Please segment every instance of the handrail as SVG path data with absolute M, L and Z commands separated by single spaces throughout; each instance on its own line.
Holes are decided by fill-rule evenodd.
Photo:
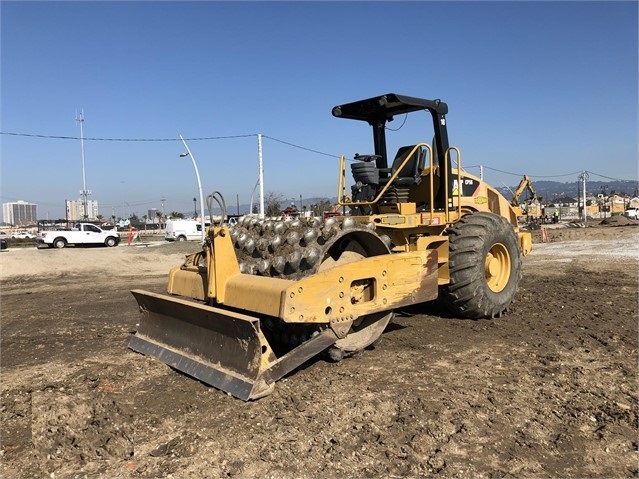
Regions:
M 459 216 L 461 216 L 461 193 L 462 189 L 461 174 L 461 153 L 459 149 L 454 146 L 450 146 L 446 151 L 444 161 L 451 165 L 452 170 L 452 162 L 449 162 L 449 154 L 451 150 L 455 151 L 457 155 L 457 195 L 454 195 L 450 198 L 451 200 L 456 196 L 457 198 L 457 205 L 456 209 Z M 449 198 L 446 194 L 445 209 L 446 222 L 450 224 Z M 448 194 L 448 167 L 446 171 L 444 183 L 445 190 Z
M 340 172 L 339 176 L 338 183 L 337 201 L 338 205 L 343 206 L 341 199 L 345 197 L 346 186 L 345 185 L 345 156 L 341 154 L 340 159 Z
M 434 177 L 435 175 L 433 157 L 431 154 L 429 165 L 429 196 L 429 224 L 432 220 L 434 215 Z

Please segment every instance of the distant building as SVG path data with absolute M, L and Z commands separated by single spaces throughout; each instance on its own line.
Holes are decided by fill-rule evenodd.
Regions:
M 155 208 L 152 208 L 148 210 L 147 218 L 148 218 L 147 222 L 149 222 L 153 223 L 157 221 L 158 221 L 158 217 L 157 213 L 161 210 L 159 210 Z
M 577 206 L 578 204 L 577 200 L 574 198 L 566 196 L 562 197 L 551 200 L 552 205 L 553 204 L 557 204 L 556 205 L 567 207 L 568 206 Z
M 610 194 L 607 199 L 607 203 L 609 204 L 611 213 L 622 213 L 626 208 L 626 206 L 629 200 L 625 197 L 617 194 Z
M 84 210 L 84 205 L 82 200 L 66 200 L 66 219 L 73 221 L 80 221 L 85 219 L 90 220 L 96 220 L 99 213 L 98 202 L 94 200 L 87 200 L 86 202 L 87 210 L 86 216 Z
M 6 203 L 3 204 L 3 214 L 4 222 L 15 226 L 24 225 L 32 225 L 37 223 L 37 204 L 30 203 L 20 200 L 16 202 Z

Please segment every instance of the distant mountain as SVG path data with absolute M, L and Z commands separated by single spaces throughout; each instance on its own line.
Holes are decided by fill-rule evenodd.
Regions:
M 578 194 L 582 187 L 582 183 L 576 181 L 572 182 L 538 181 L 533 181 L 533 187 L 538 197 L 542 197 L 544 202 L 550 202 L 554 199 L 565 197 L 577 198 Z M 587 196 L 595 196 L 601 193 L 606 195 L 617 194 L 633 196 L 639 196 L 639 182 L 635 181 L 611 181 L 607 182 L 586 180 L 586 190 Z M 513 196 L 512 192 L 516 189 L 517 185 L 508 188 L 504 187 L 496 187 L 497 190 L 510 200 Z M 528 193 L 524 193 L 520 199 L 527 198 Z
M 533 181 L 533 187 L 538 197 L 542 197 L 544 202 L 552 202 L 553 199 L 568 197 L 576 199 L 578 195 L 578 186 L 576 181 L 572 182 L 563 182 L 547 181 Z M 639 196 L 639 182 L 635 181 L 613 181 L 605 182 L 588 180 L 586 184 L 587 196 L 594 196 L 600 193 L 608 195 L 615 193 L 624 195 Z M 337 199 L 335 196 L 327 197 L 303 198 L 302 204 L 308 208 L 312 205 L 323 201 L 327 201 L 332 204 L 336 203 Z M 518 187 L 516 185 L 509 187 L 495 187 L 507 200 L 512 200 L 512 192 Z M 250 204 L 239 204 L 239 215 L 247 214 L 250 210 Z M 238 215 L 238 205 L 227 205 L 227 213 L 230 215 Z M 280 205 L 282 209 L 290 205 L 291 199 L 283 199 Z M 525 191 L 520 199 L 524 200 L 529 196 Z M 192 217 L 192 212 L 184 213 L 186 217 Z M 259 207 L 259 203 L 256 199 L 253 207 Z M 214 208 L 214 214 L 219 214 L 219 208 Z M 295 201 L 295 206 L 299 208 L 299 201 Z

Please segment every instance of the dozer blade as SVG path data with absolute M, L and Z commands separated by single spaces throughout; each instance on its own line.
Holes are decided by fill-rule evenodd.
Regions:
M 178 370 L 245 401 L 262 397 L 272 393 L 277 380 L 334 343 L 338 339 L 331 329 L 327 329 L 281 357 L 276 357 L 261 330 L 258 318 L 173 297 L 140 290 L 132 290 L 137 301 L 142 315 L 136 334 L 131 338 L 128 347 L 137 352 L 153 357 Z
M 260 330 L 259 319 L 182 299 L 134 289 L 132 293 L 138 302 L 142 315 L 137 332 L 129 341 L 129 348 L 140 353 L 154 357 L 176 369 L 237 397 L 246 400 L 269 394 L 275 385 L 260 381 L 263 347 L 269 348 Z

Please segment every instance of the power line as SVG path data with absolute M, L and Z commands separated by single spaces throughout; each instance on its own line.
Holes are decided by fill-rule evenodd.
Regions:
M 610 180 L 622 182 L 637 182 L 637 180 L 627 180 L 615 178 L 610 177 L 596 173 L 591 171 L 586 171 L 589 173 L 596 176 Z
M 75 136 L 49 135 L 28 133 L 10 132 L 4 132 L 0 131 L 0 135 L 45 139 L 76 140 L 92 141 L 115 142 L 181 142 L 181 138 L 119 138 L 89 137 L 83 138 Z M 265 135 L 263 137 L 295 148 L 333 158 L 339 158 L 340 155 L 331 154 Z M 249 134 L 200 137 L 185 138 L 186 141 L 205 141 L 257 137 L 257 133 Z M 555 175 L 526 175 L 532 178 L 558 178 L 579 175 L 585 170 Z M 521 177 L 524 173 L 516 173 L 502 170 L 483 165 L 483 168 L 504 174 Z M 632 180 L 626 180 L 610 177 L 589 171 L 593 175 L 613 181 L 634 181 Z M 482 165 L 464 166 L 465 169 L 475 168 Z
M 158 200 L 154 199 L 152 200 L 143 200 L 132 202 L 127 202 L 105 203 L 101 203 L 100 206 L 109 207 L 120 207 L 131 206 L 131 207 L 157 204 Z
M 181 138 L 113 138 L 87 137 L 83 139 L 86 141 L 124 142 L 171 142 L 176 141 L 181 142 Z M 25 133 L 9 132 L 0 132 L 0 135 L 14 136 L 47 139 L 77 140 L 81 137 L 69 136 L 47 135 Z M 199 141 L 242 138 L 257 136 L 257 134 L 245 134 L 243 135 L 215 136 L 213 137 L 203 137 L 185 138 L 185 140 L 192 141 Z
M 92 137 L 86 137 L 84 141 L 124 142 L 168 142 L 183 141 L 179 138 L 114 138 Z M 0 132 L 1 135 L 24 137 L 44 139 L 77 140 L 81 137 L 70 136 L 50 135 L 10 132 Z M 253 137 L 257 137 L 259 134 L 244 134 L 242 135 L 214 136 L 208 137 L 201 137 L 185 138 L 184 141 L 204 141 L 230 139 Z M 265 135 L 263 137 L 295 148 L 330 157 L 339 158 L 340 156 L 323 152 Z
M 339 155 L 335 155 L 323 152 L 305 147 L 288 142 L 271 137 L 266 135 L 262 135 L 264 139 L 265 138 L 293 147 L 318 154 L 335 158 L 339 158 L 341 156 Z
M 572 176 L 577 175 L 583 172 L 583 170 L 579 170 L 579 171 L 568 173 L 556 175 L 526 175 L 532 178 L 556 178 L 561 177 Z M 501 170 L 487 166 L 482 166 L 486 169 L 494 171 L 505 174 L 516 176 L 524 176 L 524 173 L 517 173 L 509 172 Z

